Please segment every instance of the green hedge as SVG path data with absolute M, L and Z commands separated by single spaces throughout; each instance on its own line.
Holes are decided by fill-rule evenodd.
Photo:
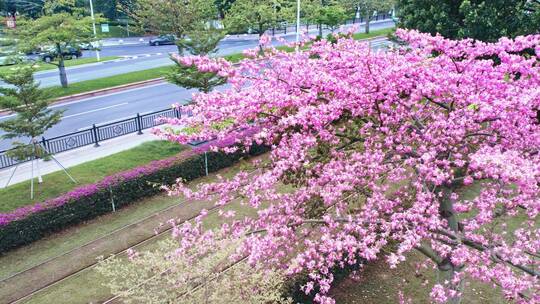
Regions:
M 143 198 L 155 195 L 162 191 L 158 185 L 171 185 L 179 178 L 189 181 L 206 175 L 204 154 L 200 154 L 178 162 L 173 165 L 150 174 L 141 176 L 124 182 L 93 194 L 57 207 L 38 212 L 21 219 L 12 222 L 0 228 L 0 253 L 31 243 L 49 234 L 107 213 L 112 211 L 111 198 L 116 208 L 121 208 Z M 253 145 L 248 155 L 238 152 L 231 154 L 226 154 L 222 152 L 208 152 L 208 172 L 214 172 L 232 165 L 244 157 L 258 155 L 268 151 L 267 147 Z

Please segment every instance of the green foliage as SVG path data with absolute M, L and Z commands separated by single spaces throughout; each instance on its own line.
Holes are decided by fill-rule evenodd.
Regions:
M 0 79 L 14 87 L 0 87 L 0 108 L 8 109 L 17 114 L 14 118 L 0 122 L 0 128 L 6 132 L 1 138 L 5 139 L 21 137 L 35 138 L 40 136 L 47 130 L 59 122 L 62 115 L 62 111 L 54 111 L 47 108 L 50 103 L 45 91 L 39 89 L 39 84 L 34 81 L 32 67 L 24 66 L 12 73 L 5 75 L 0 75 Z
M 278 304 L 292 304 L 292 299 L 285 299 L 282 292 L 286 279 L 284 271 L 275 269 L 267 270 L 258 265 L 253 266 L 244 261 L 234 263 L 230 261 L 230 256 L 237 250 L 238 242 L 217 230 L 214 235 L 219 235 L 221 239 L 205 248 L 191 248 L 183 252 L 176 251 L 178 242 L 174 240 L 168 239 L 159 243 L 156 250 L 144 252 L 137 252 L 136 256 L 132 256 L 130 261 L 116 257 L 101 261 L 96 270 L 106 278 L 104 282 L 111 290 L 113 295 L 121 295 L 124 303 L 175 303 L 196 304 L 200 303 L 261 304 L 273 303 Z M 168 258 L 174 254 L 174 259 Z
M 226 14 L 223 21 L 226 29 L 230 32 L 238 33 L 251 31 L 261 36 L 268 30 L 273 27 L 277 26 L 278 23 L 285 20 L 290 20 L 293 16 L 293 11 L 295 7 L 290 1 L 284 0 L 236 0 Z
M 73 48 L 80 49 L 82 45 L 91 43 L 96 40 L 93 34 L 91 17 L 84 17 L 78 14 L 79 10 L 73 6 L 73 1 L 66 0 L 60 1 L 49 1 L 45 2 L 44 11 L 49 15 L 44 15 L 34 20 L 22 19 L 14 33 L 19 42 L 18 45 L 20 51 L 25 52 L 33 51 L 37 49 L 47 50 L 52 53 L 57 57 L 61 83 L 63 87 L 67 87 L 68 83 L 64 63 L 64 53 L 66 49 Z M 96 22 L 101 22 L 99 16 Z M 72 12 L 65 12 L 70 10 Z
M 509 37 L 538 32 L 540 28 L 540 2 L 524 0 L 492 0 L 488 1 L 476 0 L 445 1 L 425 0 L 399 0 L 399 7 L 400 27 L 411 28 L 434 34 L 438 33 L 449 38 L 472 38 L 484 41 L 495 41 L 504 36 Z
M 220 76 L 213 72 L 200 72 L 197 67 L 193 65 L 187 66 L 181 64 L 175 61 L 176 65 L 171 73 L 166 75 L 166 79 L 170 82 L 179 86 L 189 89 L 195 88 L 200 90 L 201 92 L 208 93 L 214 88 L 225 83 L 226 82 L 226 78 Z
M 305 18 L 309 23 L 328 26 L 332 32 L 336 30 L 339 26 L 345 22 L 349 15 L 345 7 L 338 1 L 329 1 L 322 4 L 320 0 L 311 0 L 306 2 L 304 6 L 306 11 Z
M 220 18 L 224 18 L 226 14 L 236 0 L 214 0 L 215 5 L 218 11 Z
M 164 168 L 147 175 L 142 175 L 130 180 L 125 181 L 106 190 L 102 190 L 90 195 L 82 196 L 78 199 L 57 207 L 38 212 L 0 227 L 0 253 L 30 243 L 43 237 L 48 234 L 82 222 L 112 211 L 111 201 L 113 200 L 116 208 L 121 208 L 143 198 L 155 195 L 162 191 L 158 185 L 171 185 L 179 178 L 189 181 L 205 175 L 205 162 L 204 155 L 196 155 L 187 159 L 180 161 L 169 167 Z M 266 147 L 253 146 L 248 155 L 238 152 L 231 154 L 226 154 L 222 152 L 208 152 L 208 169 L 210 173 L 230 166 L 242 158 L 249 155 L 257 155 L 267 151 Z
M 211 1 L 205 0 L 187 0 L 183 1 L 171 0 L 156 1 L 152 0 L 139 0 L 135 2 L 127 2 L 121 5 L 122 9 L 125 13 L 136 21 L 141 31 L 156 34 L 173 34 L 179 39 L 183 38 L 188 32 L 198 28 L 214 18 L 216 13 L 215 7 Z
M 84 17 L 67 13 L 56 13 L 58 14 L 47 15 L 34 20 L 30 20 L 26 19 L 19 23 L 15 35 L 19 42 L 19 48 L 23 51 L 29 51 L 41 48 L 47 48 L 52 46 L 64 49 L 68 47 L 79 47 L 83 44 L 94 42 L 95 40 L 92 29 L 92 19 L 89 17 Z
M 170 73 L 166 75 L 168 81 L 182 87 L 190 89 L 195 88 L 203 92 L 207 93 L 217 86 L 224 84 L 226 82 L 226 78 L 220 76 L 214 72 L 200 72 L 195 65 L 188 66 L 184 65 L 173 59 L 176 65 Z M 217 46 L 224 36 L 223 32 L 214 28 L 207 28 L 188 33 L 189 38 L 180 39 L 177 43 L 178 47 L 187 53 L 194 55 L 201 55 L 205 56 L 217 52 Z
M 176 44 L 183 50 L 192 55 L 201 55 L 203 56 L 213 54 L 219 51 L 217 47 L 219 43 L 224 37 L 224 32 L 220 30 L 213 27 L 207 28 L 199 28 L 189 32 L 187 38 L 180 39 Z

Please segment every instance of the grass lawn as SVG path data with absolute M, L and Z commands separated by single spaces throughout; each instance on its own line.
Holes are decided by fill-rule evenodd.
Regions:
M 81 58 L 69 60 L 65 60 L 65 66 L 68 67 L 76 66 L 85 64 L 96 63 L 96 59 L 92 57 L 93 58 Z M 56 70 L 58 66 L 40 61 L 34 65 L 36 71 Z M 4 75 L 14 71 L 17 67 L 17 64 L 12 66 L 0 66 L 0 75 Z M 121 58 L 118 56 L 108 56 L 101 58 L 100 62 L 115 60 Z
M 108 77 L 78 82 L 70 84 L 68 88 L 63 88 L 59 86 L 51 87 L 47 89 L 52 97 L 53 98 L 57 98 L 70 95 L 87 92 L 95 90 L 109 88 L 141 81 L 160 78 L 170 70 L 170 66 L 164 66 L 150 69 L 127 73 Z
M 416 252 L 411 252 L 408 256 L 406 261 L 400 264 L 394 269 L 389 269 L 385 260 L 379 260 L 368 265 L 366 267 L 358 280 L 347 278 L 332 288 L 331 294 L 336 298 L 336 304 L 355 304 L 366 303 L 389 304 L 399 303 L 398 298 L 398 292 L 402 291 L 405 296 L 412 299 L 412 303 L 431 303 L 429 296 L 433 283 L 436 279 L 436 270 L 432 269 L 422 269 L 417 275 L 415 271 L 417 263 L 421 263 L 425 260 L 424 256 Z M 474 281 L 466 282 L 462 303 L 475 304 L 500 304 L 507 303 L 501 296 L 499 290 L 495 289 L 491 286 Z M 427 279 L 431 282 L 427 286 L 422 283 Z
M 19 183 L 0 190 L 0 212 L 5 212 L 16 209 L 16 208 L 56 197 L 73 189 L 79 186 L 95 182 L 100 180 L 106 176 L 142 165 L 154 160 L 162 159 L 177 154 L 188 147 L 166 141 L 150 141 L 142 144 L 134 148 L 124 151 L 99 159 L 85 163 L 69 168 L 69 172 L 78 182 L 78 184 L 73 184 L 64 173 L 60 171 L 49 174 L 43 176 L 43 183 L 38 186 L 33 202 L 29 197 L 30 181 Z
M 107 234 L 117 229 L 133 223 L 143 218 L 175 205 L 182 206 L 179 198 L 162 195 L 143 200 L 116 212 L 102 216 L 83 224 L 71 228 L 10 252 L 0 257 L 0 279 L 12 274 L 28 268 L 73 249 Z M 104 278 L 93 268 L 89 268 L 68 278 L 37 293 L 22 303 L 100 303 L 111 296 L 110 291 L 100 284 Z M 229 178 L 233 176 L 240 170 L 249 170 L 252 166 L 250 160 L 243 160 L 239 164 L 222 170 L 218 172 L 221 176 Z M 126 235 L 122 238 L 108 239 L 109 246 L 114 247 L 125 243 L 127 238 L 133 238 L 140 237 L 140 232 L 130 231 L 131 235 Z M 149 250 L 155 247 L 158 241 L 171 235 L 167 232 L 162 235 L 136 247 L 137 250 Z M 241 217 L 254 214 L 248 213 L 253 209 L 243 208 L 238 204 L 233 204 L 225 209 L 237 210 L 237 216 Z M 215 213 L 210 215 L 205 223 L 207 228 L 217 227 L 222 221 Z M 209 176 L 192 181 L 189 186 L 194 187 L 198 184 L 207 183 L 216 179 L 216 173 Z M 64 260 L 60 259 L 56 266 L 60 269 L 64 267 Z M 0 282 L 0 293 L 9 291 Z M 153 227 L 147 225 L 146 229 L 151 232 L 159 223 L 155 223 Z M 30 282 L 24 281 L 18 288 L 23 288 Z M 47 274 L 40 273 L 35 275 L 49 275 L 56 272 L 52 270 Z M 171 213 L 170 217 L 175 217 L 176 213 Z M 197 202 L 192 206 L 197 206 Z M 93 259 L 94 257 L 84 257 Z
M 367 34 L 362 32 L 363 33 L 357 33 L 353 34 L 353 38 L 358 40 L 362 39 L 366 39 L 375 37 L 380 36 L 386 36 L 391 33 L 395 31 L 395 28 L 386 28 L 388 29 L 383 29 L 379 30 L 371 31 Z

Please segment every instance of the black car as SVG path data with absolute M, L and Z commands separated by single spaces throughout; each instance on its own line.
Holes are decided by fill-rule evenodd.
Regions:
M 59 57 L 59 55 L 56 49 L 57 48 L 51 48 L 46 50 L 39 53 L 39 57 L 42 61 L 46 62 L 50 62 Z M 66 59 L 78 58 L 82 56 L 82 52 L 80 48 L 70 47 L 68 47 L 64 49 L 63 48 L 62 53 L 63 57 Z
M 176 37 L 173 35 L 161 35 L 157 37 L 149 40 L 149 45 L 153 46 L 166 45 L 174 45 L 176 40 Z

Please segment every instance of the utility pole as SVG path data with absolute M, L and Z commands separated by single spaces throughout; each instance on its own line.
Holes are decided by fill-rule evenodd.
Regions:
M 300 34 L 300 0 L 297 0 L 297 6 L 296 25 L 296 52 L 300 51 L 299 50 Z
M 93 6 L 93 0 L 89 0 L 90 4 L 91 15 L 93 28 L 94 37 L 96 40 L 97 42 L 97 37 L 95 21 Z M 100 57 L 99 50 L 96 46 L 95 50 L 96 52 L 96 57 L 97 61 L 100 61 Z

